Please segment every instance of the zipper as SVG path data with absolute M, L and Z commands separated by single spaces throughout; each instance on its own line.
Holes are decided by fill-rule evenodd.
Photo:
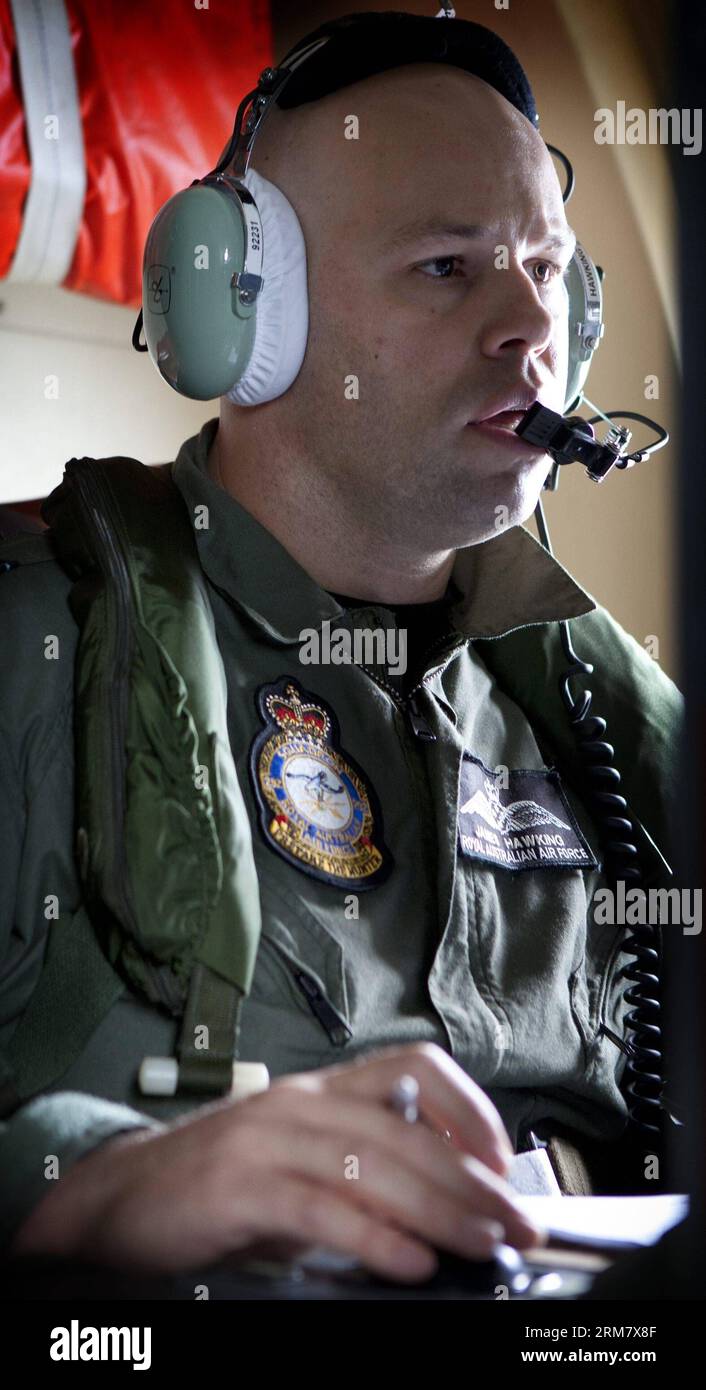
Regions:
M 445 661 L 424 676 L 407 695 L 401 697 L 388 682 L 381 679 L 374 668 L 363 664 L 363 667 L 377 685 L 389 695 L 396 708 L 402 713 L 415 737 L 426 742 L 436 741 L 437 736 L 421 711 L 417 697 L 420 690 L 424 689 L 435 676 L 443 673 L 459 651 L 463 643 L 459 643 L 450 650 Z M 425 663 L 435 649 L 446 644 L 449 634 L 447 632 L 436 638 L 426 651 L 422 659 Z
M 427 720 L 421 711 L 418 699 L 418 693 L 423 689 L 428 687 L 428 683 L 436 676 L 443 673 L 459 651 L 459 644 L 449 652 L 445 661 L 426 674 L 420 682 L 400 701 L 396 701 L 405 714 L 409 725 L 415 737 L 426 742 L 436 741 L 437 737 Z M 436 648 L 446 643 L 448 637 L 448 633 L 436 639 L 424 654 L 423 660 L 425 663 Z
M 92 535 L 99 562 L 103 560 L 116 585 L 107 586 L 108 599 L 112 602 L 115 634 L 104 691 L 109 715 L 106 731 L 106 759 L 109 772 L 110 795 L 107 811 L 110 821 L 108 841 L 112 852 L 107 874 L 107 885 L 123 922 L 135 939 L 140 941 L 132 903 L 127 893 L 128 868 L 124 834 L 126 761 L 125 754 L 128 714 L 128 679 L 132 653 L 131 630 L 131 580 L 121 532 L 120 518 L 116 514 L 111 495 L 99 468 L 88 459 L 73 462 L 71 476 L 88 530 Z M 143 966 L 157 997 L 171 1013 L 182 1010 L 183 1000 L 168 986 L 160 973 L 141 952 Z
M 619 1036 L 604 1023 L 601 1023 L 597 1031 L 597 1036 L 606 1036 L 626 1055 L 630 1057 L 634 1057 L 638 1055 L 637 1051 L 632 1043 L 618 1037 Z
M 338 1047 L 343 1045 L 354 1035 L 346 1022 L 330 1003 L 312 976 L 291 959 L 278 943 L 268 936 L 263 938 L 276 950 L 291 973 L 299 989 L 304 996 L 311 1010 L 328 1035 L 331 1042 Z
M 107 594 L 113 605 L 114 638 L 104 690 L 109 710 L 106 734 L 106 761 L 109 772 L 110 799 L 108 808 L 111 818 L 109 842 L 114 851 L 110 871 L 111 886 L 134 926 L 132 907 L 122 886 L 126 879 L 127 870 L 123 831 L 125 806 L 124 784 L 125 778 L 125 758 L 124 751 L 127 720 L 126 680 L 129 668 L 130 646 L 130 581 L 125 557 L 109 527 L 115 528 L 113 509 L 102 481 L 89 462 L 83 461 L 81 465 L 75 464 L 72 470 L 74 483 L 87 525 L 93 536 L 99 559 L 104 559 L 116 586 L 108 585 Z M 96 505 L 101 504 L 107 516 L 108 525 Z
M 324 1028 L 333 1044 L 341 1047 L 352 1035 L 352 1030 L 344 1022 L 326 998 L 313 978 L 301 969 L 293 968 L 294 977 L 305 996 L 312 1011 Z
M 415 690 L 406 700 L 406 712 L 408 721 L 414 735 L 418 738 L 425 741 L 436 741 L 436 737 L 428 722 L 420 710 Z

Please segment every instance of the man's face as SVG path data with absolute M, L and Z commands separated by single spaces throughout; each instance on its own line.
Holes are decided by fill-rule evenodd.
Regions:
M 530 516 L 550 467 L 549 458 L 510 432 L 533 396 L 557 412 L 563 408 L 567 371 L 567 294 L 563 277 L 573 249 L 556 174 L 541 137 L 514 108 L 486 84 L 458 70 L 417 63 L 365 80 L 308 107 L 296 158 L 307 144 L 311 167 L 287 187 L 286 171 L 261 169 L 290 195 L 302 223 L 307 249 L 311 320 L 306 355 L 298 378 L 280 402 L 282 425 L 337 489 L 343 507 L 368 516 L 372 529 L 439 551 L 483 541 Z M 519 412 L 488 427 L 477 422 L 517 401 Z M 346 139 L 346 117 L 358 116 L 358 139 Z M 410 225 L 434 222 L 439 230 L 411 230 Z

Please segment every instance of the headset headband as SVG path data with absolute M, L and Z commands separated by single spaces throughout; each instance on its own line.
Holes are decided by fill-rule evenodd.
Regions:
M 324 37 L 312 44 L 307 45 L 288 67 L 282 64 L 276 68 L 266 67 L 260 75 L 257 86 L 241 102 L 236 115 L 233 131 L 228 145 L 212 174 L 221 173 L 233 161 L 232 176 L 241 180 L 246 174 L 257 134 L 274 101 L 278 98 L 297 69 L 310 55 L 328 42 L 328 38 Z M 245 126 L 246 141 L 242 143 L 240 126 L 244 112 L 252 101 Z
M 165 381 L 184 394 L 202 400 L 229 393 L 246 381 L 238 404 L 255 404 L 288 388 L 300 364 L 300 334 L 296 312 L 283 316 L 277 293 L 262 317 L 264 231 L 258 197 L 245 181 L 257 135 L 275 100 L 283 111 L 316 100 L 373 75 L 422 61 L 453 66 L 489 84 L 537 128 L 539 120 L 529 82 L 516 56 L 498 35 L 478 24 L 441 15 L 427 17 L 397 12 L 372 12 L 343 17 L 302 38 L 277 66 L 263 69 L 256 85 L 240 101 L 230 139 L 213 170 L 170 199 L 155 217 L 147 239 L 143 264 L 143 303 L 131 339 L 136 350 L 148 351 Z M 570 339 L 567 401 L 574 401 L 581 390 L 602 331 L 600 284 L 591 260 L 578 248 L 568 276 Z M 193 245 L 208 240 L 201 230 L 206 221 L 220 247 L 210 280 L 194 282 Z M 567 158 L 549 144 L 546 148 L 563 162 L 568 176 L 563 199 L 569 201 L 574 176 Z M 304 314 L 298 287 L 293 281 L 292 302 Z M 147 344 L 139 343 L 144 317 Z M 208 203 L 217 190 L 224 201 Z M 278 336 L 289 331 L 280 351 Z
M 212 175 L 219 174 L 233 162 L 232 176 L 241 179 L 247 171 L 256 135 L 274 100 L 283 110 L 317 99 L 374 74 L 416 62 L 432 62 L 458 67 L 492 86 L 537 128 L 540 121 L 529 82 L 516 56 L 498 35 L 481 25 L 441 14 L 433 17 L 394 12 L 362 12 L 332 20 L 298 42 L 277 66 L 263 69 L 256 87 L 243 98 L 238 109 L 231 138 Z M 245 143 L 241 143 L 241 122 L 251 102 L 245 126 Z M 281 100 L 288 85 L 287 102 Z

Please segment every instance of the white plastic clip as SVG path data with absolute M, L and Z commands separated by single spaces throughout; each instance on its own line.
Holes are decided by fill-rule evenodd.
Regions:
M 138 1077 L 139 1088 L 143 1095 L 158 1096 L 176 1095 L 178 1083 L 178 1059 L 174 1057 L 145 1057 L 140 1066 Z M 238 1061 L 233 1063 L 233 1077 L 230 1095 L 231 1099 L 242 1099 L 268 1089 L 270 1080 L 267 1066 L 263 1063 Z

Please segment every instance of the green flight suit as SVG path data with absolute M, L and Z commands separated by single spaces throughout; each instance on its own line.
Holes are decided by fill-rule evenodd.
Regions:
M 253 987 L 243 1006 L 238 1058 L 265 1062 L 272 1076 L 344 1062 L 376 1048 L 425 1040 L 440 1044 L 493 1099 L 516 1147 L 540 1121 L 556 1121 L 592 1138 L 616 1139 L 625 1127 L 626 1107 L 619 1085 L 626 1057 L 602 1026 L 622 1037 L 621 929 L 593 922 L 590 903 L 604 880 L 597 829 L 577 794 L 563 781 L 563 792 L 593 866 L 509 866 L 459 849 L 459 799 L 469 765 L 533 774 L 543 787 L 554 761 L 539 731 L 501 688 L 475 643 L 596 611 L 596 603 L 522 526 L 457 554 L 451 631 L 441 634 L 422 664 L 412 702 L 407 681 L 382 663 L 314 663 L 302 658 L 304 631 L 396 629 L 394 610 L 373 602 L 347 612 L 309 577 L 275 538 L 207 476 L 205 459 L 218 422 L 211 420 L 179 450 L 172 476 L 194 521 L 199 559 L 207 580 L 227 683 L 229 740 L 251 821 L 264 921 Z M 21 566 L 0 578 L 2 650 L 12 655 L 0 704 L 0 771 L 4 787 L 0 841 L 0 1055 L 39 981 L 49 923 L 43 913 L 47 895 L 57 895 L 63 911 L 83 912 L 73 848 L 73 666 L 78 632 L 66 602 L 72 581 L 54 560 Z M 65 1075 L 0 1126 L 0 1235 L 6 1242 L 46 1189 L 45 1156 L 58 1155 L 61 1171 L 101 1141 L 132 1126 L 159 1126 L 200 1103 L 196 1098 L 143 1097 L 136 1084 L 142 1057 L 173 1055 L 179 1021 L 125 988 Z M 385 857 L 388 872 L 356 890 L 287 857 L 267 826 L 253 745 L 266 736 L 257 692 L 287 677 L 316 708 L 332 713 L 340 730 L 332 770 L 356 768 L 374 811 L 372 842 Z M 621 628 L 611 625 L 660 712 L 660 738 L 674 746 L 682 700 L 673 684 Z M 47 635 L 59 638 L 59 660 L 44 656 Z

